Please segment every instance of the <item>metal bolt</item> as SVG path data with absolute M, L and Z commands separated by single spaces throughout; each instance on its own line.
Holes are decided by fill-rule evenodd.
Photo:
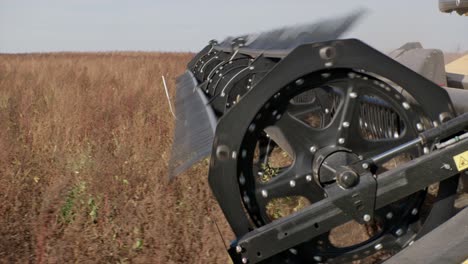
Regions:
M 388 212 L 386 215 L 386 218 L 389 219 L 393 218 L 393 213 L 392 212 Z
M 350 188 L 354 186 L 358 183 L 359 179 L 359 176 L 353 171 L 349 171 L 344 171 L 340 173 L 337 177 L 337 183 L 342 187 L 346 189 Z
M 317 147 L 315 146 L 311 146 L 309 150 L 310 150 L 311 153 L 315 153 L 317 151 Z
M 405 109 L 408 110 L 410 109 L 410 107 L 409 103 L 405 102 L 402 103 L 402 104 Z
M 451 164 L 448 164 L 444 163 L 442 167 L 441 168 L 441 169 L 452 170 L 451 166 L 449 165 Z
M 324 110 L 326 114 L 327 114 L 331 111 L 327 108 L 324 109 L 326 110 Z
M 371 216 L 369 214 L 365 214 L 363 217 L 363 219 L 365 222 L 369 222 L 371 220 Z
M 242 247 L 238 245 L 236 247 L 236 251 L 237 253 L 241 253 L 242 251 Z
M 369 164 L 367 163 L 363 163 L 362 166 L 363 169 L 368 169 L 369 168 Z
M 336 54 L 336 52 L 335 48 L 330 46 L 325 46 L 327 47 L 324 47 L 319 50 L 319 54 L 321 58 L 325 60 L 329 60 L 334 58 Z
M 428 154 L 430 152 L 428 147 L 424 147 L 423 149 L 423 153 L 426 154 Z
M 250 70 L 254 70 L 256 68 L 254 66 L 250 66 L 249 68 Z
M 421 123 L 417 123 L 416 126 L 417 130 L 419 131 L 423 131 L 424 128 L 422 124 Z
M 417 215 L 418 213 L 418 209 L 416 208 L 414 208 L 411 212 L 412 215 Z
M 293 180 L 292 179 L 289 183 L 291 187 L 295 187 L 296 186 L 296 182 Z
M 351 98 L 357 98 L 357 93 L 353 92 L 351 92 L 350 95 Z
M 298 254 L 298 251 L 296 249 L 292 248 L 288 250 L 293 254 L 296 255 Z
M 262 190 L 261 193 L 264 198 L 267 198 L 268 196 L 268 192 L 266 190 Z
M 303 84 L 304 82 L 304 80 L 302 79 L 298 79 L 297 81 L 296 79 L 296 83 L 295 81 L 296 85 L 298 85 L 299 86 Z
M 243 259 L 242 257 L 242 263 L 246 264 L 247 262 L 248 264 L 248 259 L 244 257 Z
M 408 246 L 410 246 L 414 244 L 414 240 L 413 240 L 409 242 Z
M 344 144 L 345 140 L 344 138 L 339 138 L 338 143 L 340 144 Z
M 321 262 L 322 261 L 322 257 L 320 256 L 314 256 L 313 259 L 318 262 Z
M 396 230 L 395 234 L 398 236 L 401 236 L 403 233 L 404 232 L 403 229 L 399 228 L 401 229 Z
M 225 145 L 219 145 L 216 150 L 216 155 L 219 160 L 224 160 L 228 158 L 229 156 L 229 147 Z
M 320 75 L 324 78 L 328 78 L 332 75 L 329 73 L 323 73 Z
M 263 176 L 263 172 L 260 171 L 256 174 L 259 176 Z
M 233 151 L 231 155 L 232 159 L 236 159 L 237 157 L 237 152 L 235 151 Z
M 346 128 L 350 126 L 350 123 L 346 121 L 345 122 L 344 121 L 342 125 L 344 125 L 342 126 Z
M 313 181 L 312 180 L 312 176 L 311 175 L 307 175 L 306 177 L 306 181 L 309 182 Z
M 377 250 L 381 250 L 383 247 L 383 246 L 380 242 L 379 244 L 377 244 L 373 247 Z

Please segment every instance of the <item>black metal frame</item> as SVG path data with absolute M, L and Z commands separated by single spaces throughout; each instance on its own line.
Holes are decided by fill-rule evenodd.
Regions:
M 304 45 L 297 48 L 276 65 L 267 76 L 260 81 L 255 88 L 245 95 L 238 105 L 222 117 L 218 125 L 213 147 L 209 177 L 210 185 L 226 217 L 237 237 L 242 239 L 236 244 L 242 247 L 242 257 L 254 263 L 264 260 L 271 256 L 291 247 L 339 224 L 357 214 L 349 212 L 346 216 L 340 208 L 338 200 L 351 198 L 349 192 L 336 192 L 329 190 L 329 198 L 313 205 L 304 211 L 254 230 L 251 221 L 246 215 L 239 195 L 237 159 L 241 154 L 241 141 L 253 119 L 244 118 L 259 111 L 269 99 L 290 83 L 310 73 L 338 69 L 362 70 L 373 73 L 390 80 L 406 89 L 427 115 L 428 119 L 436 126 L 442 122 L 442 116 L 454 116 L 454 110 L 447 93 L 438 86 L 358 40 L 350 39 Z M 366 212 L 371 218 L 373 210 L 384 206 L 391 198 L 385 197 L 389 192 L 383 190 L 381 186 L 404 188 L 399 191 L 408 195 L 427 186 L 415 184 L 400 175 L 403 180 L 390 182 L 383 185 L 390 176 L 379 177 L 376 205 L 369 204 Z M 427 178 L 431 183 L 453 176 L 453 174 L 441 174 L 441 177 Z M 407 167 L 408 175 L 421 174 L 414 170 L 416 164 L 411 161 L 414 167 Z M 417 159 L 417 161 L 433 160 L 436 155 L 432 154 Z M 371 174 L 363 174 L 361 179 L 368 179 L 369 184 L 375 181 Z M 359 188 L 370 188 L 361 183 Z M 436 159 L 444 160 L 445 155 Z M 372 196 L 367 196 L 366 200 L 371 200 Z M 434 95 L 428 98 L 427 93 Z M 440 105 L 440 101 L 448 103 Z M 395 183 L 402 184 L 400 187 Z
M 438 86 L 407 68 L 389 58 L 385 55 L 358 40 L 350 39 L 305 45 L 297 48 L 283 60 L 278 63 L 262 81 L 241 100 L 238 105 L 221 118 L 218 124 L 213 146 L 209 178 L 211 188 L 236 235 L 241 236 L 249 232 L 250 222 L 245 216 L 243 207 L 238 195 L 239 191 L 236 174 L 237 166 L 236 158 L 219 159 L 216 155 L 218 146 L 224 145 L 229 151 L 229 157 L 233 152 L 240 153 L 240 143 L 252 120 L 238 117 L 250 116 L 259 111 L 266 101 L 291 82 L 309 73 L 326 69 L 325 63 L 332 63 L 329 69 L 339 68 L 358 69 L 363 69 L 377 74 L 393 81 L 399 85 L 406 88 L 415 99 L 432 122 L 440 123 L 439 117 L 440 113 L 453 113 L 453 107 L 446 92 Z M 332 46 L 335 50 L 335 57 L 328 59 L 321 59 L 320 50 Z M 426 97 L 426 93 L 434 94 L 434 97 Z M 440 101 L 449 102 L 438 107 Z M 422 86 L 425 89 L 417 89 Z M 234 130 L 237 133 L 229 133 Z

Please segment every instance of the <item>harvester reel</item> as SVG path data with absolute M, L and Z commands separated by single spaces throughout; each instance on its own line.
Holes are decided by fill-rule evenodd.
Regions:
M 271 212 L 271 204 L 280 199 L 302 199 L 307 206 L 316 204 L 337 192 L 353 187 L 365 179 L 351 173 L 344 168 L 353 163 L 364 161 L 414 139 L 421 131 L 439 124 L 439 113 L 453 114 L 450 101 L 437 86 L 400 66 L 371 48 L 356 40 L 346 40 L 301 46 L 283 60 L 240 101 L 238 105 L 225 114 L 218 125 L 214 142 L 210 171 L 210 184 L 237 237 L 241 237 L 251 231 L 278 220 Z M 320 235 L 308 239 L 294 247 L 285 250 L 273 258 L 266 252 L 243 254 L 244 245 L 239 244 L 240 254 L 268 263 L 316 263 L 327 262 L 342 263 L 365 258 L 379 252 L 395 252 L 411 243 L 421 230 L 425 219 L 421 213 L 427 194 L 427 190 L 422 190 L 374 211 L 372 205 L 364 198 L 359 200 L 356 211 L 347 212 L 355 222 L 362 224 L 368 232 L 366 239 L 342 246 L 334 244 L 331 229 L 317 225 L 317 229 L 324 228 Z M 376 177 L 388 169 L 389 163 L 401 163 L 431 151 L 432 145 L 428 144 L 408 149 L 404 154 L 379 160 L 366 168 Z M 454 193 L 455 188 L 446 184 L 439 184 L 439 194 Z M 290 162 L 278 162 L 278 157 L 273 157 L 275 149 Z M 365 62 L 360 63 L 358 58 L 365 54 L 372 65 Z M 426 98 L 439 98 L 429 102 Z M 246 256 L 242 261 L 250 261 Z
M 333 177 L 335 170 L 339 170 L 341 166 L 361 159 L 365 159 L 416 137 L 418 128 L 410 124 L 418 124 L 422 118 L 403 106 L 405 101 L 402 95 L 394 88 L 370 76 L 348 70 L 340 70 L 311 74 L 299 79 L 285 87 L 269 100 L 261 111 L 257 113 L 241 145 L 241 156 L 238 160 L 238 178 L 240 193 L 249 218 L 259 227 L 274 220 L 267 211 L 269 203 L 277 199 L 292 199 L 303 196 L 311 204 L 320 201 L 327 195 L 323 187 L 336 182 Z M 387 235 L 386 241 L 397 240 L 402 234 L 394 234 L 399 230 L 403 230 L 408 240 L 412 239 L 420 225 L 416 216 L 410 212 L 419 212 L 424 195 L 418 194 L 394 205 L 379 210 L 374 216 L 371 226 L 378 225 L 381 230 L 368 239 L 366 243 L 339 248 L 331 243 L 327 232 L 291 250 L 291 254 L 296 254 L 295 258 L 315 262 L 321 262 L 329 258 L 339 262 L 347 259 L 360 259 L 378 251 L 372 240 Z M 296 96 L 324 86 L 333 87 L 333 93 L 338 95 L 340 102 L 329 123 L 322 124 L 317 128 L 296 117 L 291 111 L 299 106 L 289 103 Z M 255 159 L 255 149 L 264 134 L 294 159 L 290 166 L 277 168 L 268 165 L 268 159 Z M 325 113 L 325 109 L 332 109 L 333 105 L 320 106 L 315 100 L 310 106 L 312 119 L 318 112 Z M 418 156 L 423 150 L 415 148 L 408 153 L 412 158 Z
M 188 65 L 188 71 L 179 78 L 176 102 L 176 125 L 170 172 L 171 176 L 179 174 L 210 153 L 209 185 L 236 237 L 228 251 L 234 263 L 289 263 L 293 264 L 314 263 L 378 263 L 408 246 L 452 217 L 459 176 L 468 166 L 460 165 L 468 147 L 468 114 L 456 116 L 466 109 L 466 93 L 442 88 L 449 78 L 443 67 L 443 58 L 440 51 L 423 49 L 419 43 L 407 44 L 391 54 L 392 59 L 358 40 L 337 40 L 362 14 L 356 13 L 341 19 L 314 24 L 283 28 L 261 33 L 228 38 L 221 42 L 211 41 Z M 465 84 L 457 82 L 450 81 L 463 89 Z M 455 110 L 450 97 L 455 97 Z M 459 253 L 451 259 L 464 257 Z

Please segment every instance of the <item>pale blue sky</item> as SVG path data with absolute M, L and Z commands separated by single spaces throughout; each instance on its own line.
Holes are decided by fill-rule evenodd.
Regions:
M 159 51 L 198 51 L 211 39 L 222 40 L 225 36 L 266 30 L 272 28 L 342 15 L 359 8 L 368 8 L 368 14 L 346 37 L 359 38 L 381 50 L 389 50 L 397 47 L 408 41 L 421 41 L 426 47 L 439 48 L 447 51 L 468 50 L 468 17 L 439 13 L 437 0 L 295 0 L 249 0 L 225 1 L 203 0 L 196 1 L 180 0 L 165 1 L 159 0 L 41 0 L 0 0 L 0 53 L 60 51 L 103 51 L 126 50 Z

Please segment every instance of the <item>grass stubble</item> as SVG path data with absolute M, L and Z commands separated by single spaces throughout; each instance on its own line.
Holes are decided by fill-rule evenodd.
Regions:
M 161 75 L 165 76 L 173 99 L 175 95 L 175 78 L 183 72 L 192 54 L 185 53 L 54 53 L 48 54 L 0 55 L 0 263 L 228 263 L 228 257 L 212 220 L 216 220 L 223 232 L 229 234 L 229 229 L 207 185 L 207 166 L 202 162 L 174 181 L 168 183 L 167 170 L 174 124 L 162 86 Z

